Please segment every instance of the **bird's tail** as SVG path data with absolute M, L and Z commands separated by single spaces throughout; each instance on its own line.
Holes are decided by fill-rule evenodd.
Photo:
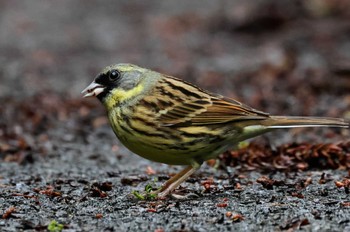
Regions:
M 343 119 L 337 118 L 315 117 L 310 117 L 288 116 L 270 116 L 265 119 L 250 121 L 247 120 L 247 124 L 244 126 L 243 131 L 237 139 L 238 142 L 246 139 L 251 138 L 256 136 L 275 129 L 289 128 L 306 127 L 332 127 L 349 128 L 350 124 Z
M 308 127 L 336 127 L 349 128 L 350 124 L 346 121 L 343 119 L 339 118 L 317 117 L 310 117 L 288 116 L 270 116 L 270 118 L 266 119 L 262 124 L 266 126 L 266 127 L 270 129 L 287 128 Z

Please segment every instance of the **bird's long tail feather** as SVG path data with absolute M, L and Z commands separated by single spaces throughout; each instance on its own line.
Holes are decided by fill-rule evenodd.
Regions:
M 350 124 L 343 119 L 339 118 L 317 117 L 310 117 L 288 116 L 271 116 L 270 118 L 266 120 L 263 124 L 264 124 L 270 129 L 286 128 L 307 127 L 338 127 L 349 128 Z

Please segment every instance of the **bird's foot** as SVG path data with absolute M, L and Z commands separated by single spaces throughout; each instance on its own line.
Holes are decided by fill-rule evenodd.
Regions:
M 192 199 L 199 198 L 199 195 L 195 194 L 196 193 L 191 193 L 184 195 L 177 194 L 173 193 L 170 194 L 170 195 L 173 199 L 180 200 L 187 200 Z

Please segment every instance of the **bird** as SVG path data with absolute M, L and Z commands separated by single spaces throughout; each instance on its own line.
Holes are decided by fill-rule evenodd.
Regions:
M 187 165 L 183 170 L 168 180 L 157 190 L 153 192 L 158 198 L 163 199 L 173 192 L 176 188 L 201 167 L 204 161 L 215 158 L 223 152 L 234 147 L 240 142 L 276 129 L 303 127 L 332 127 L 349 128 L 349 122 L 340 118 L 292 116 L 274 116 L 262 111 L 257 110 L 234 99 L 207 91 L 181 79 L 127 63 L 120 63 L 105 67 L 81 93 L 86 97 L 97 97 L 106 109 L 109 121 L 116 136 L 124 146 L 134 153 L 146 159 L 153 161 L 171 165 Z

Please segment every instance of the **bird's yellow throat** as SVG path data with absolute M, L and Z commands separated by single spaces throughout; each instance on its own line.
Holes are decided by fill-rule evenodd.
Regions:
M 140 94 L 144 89 L 144 85 L 141 83 L 135 87 L 129 90 L 117 89 L 113 89 L 110 94 L 107 95 L 103 103 L 107 109 L 108 110 L 110 110 L 115 106 L 121 103 L 131 99 Z

